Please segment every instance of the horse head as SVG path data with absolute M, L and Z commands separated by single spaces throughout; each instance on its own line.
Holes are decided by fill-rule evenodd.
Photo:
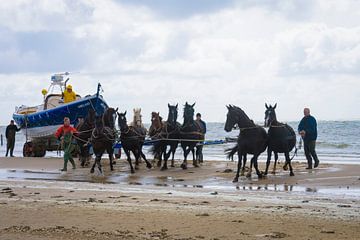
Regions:
M 111 108 L 107 108 L 104 113 L 103 116 L 104 125 L 113 129 L 115 126 L 116 116 L 117 118 L 116 114 L 118 110 L 118 107 L 117 109 Z
M 170 124 L 176 124 L 178 113 L 178 104 L 174 105 L 172 105 L 168 104 L 169 111 L 168 118 L 167 122 Z
M 275 121 L 277 121 L 275 110 L 275 109 L 277 105 L 276 103 L 274 106 L 269 105 L 269 106 L 265 103 L 266 110 L 265 113 L 265 117 L 264 126 L 267 127 L 271 126 L 271 124 Z
M 103 129 L 104 125 L 103 121 L 103 117 L 101 114 L 100 116 L 96 116 L 95 119 L 95 128 L 98 129 Z
M 120 130 L 122 131 L 126 131 L 128 128 L 126 116 L 127 111 L 123 112 L 125 113 L 117 113 L 118 119 L 118 125 Z
M 194 109 L 195 103 L 191 105 L 186 102 L 184 106 L 184 116 L 183 114 L 184 120 L 184 124 L 190 122 L 194 121 L 194 114 L 195 110 Z
M 142 127 L 142 121 L 141 108 L 134 108 L 133 110 L 134 114 L 133 119 L 133 126 Z
M 225 107 L 229 108 L 228 109 L 227 117 L 224 129 L 226 132 L 230 132 L 237 124 L 240 128 L 256 126 L 255 125 L 254 122 L 248 117 L 242 109 L 236 106 L 232 105 L 229 105 Z

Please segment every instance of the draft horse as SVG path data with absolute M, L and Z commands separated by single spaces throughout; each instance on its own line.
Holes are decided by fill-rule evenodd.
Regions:
M 268 143 L 267 156 L 266 169 L 264 174 L 267 175 L 270 162 L 273 151 L 275 156 L 274 168 L 272 173 L 275 174 L 276 170 L 276 166 L 278 158 L 278 153 L 284 153 L 286 161 L 284 166 L 284 170 L 287 170 L 287 165 L 289 166 L 290 176 L 294 176 L 293 169 L 291 165 L 291 159 L 288 153 L 295 147 L 296 143 L 296 135 L 293 129 L 288 125 L 277 121 L 275 109 L 276 109 L 277 103 L 273 106 L 269 106 L 265 103 L 266 110 L 265 113 L 265 124 L 264 122 L 265 127 L 269 127 L 268 134 Z
M 259 179 L 262 178 L 262 174 L 259 170 L 257 161 L 260 154 L 266 150 L 267 144 L 267 134 L 264 128 L 255 124 L 245 113 L 242 109 L 236 106 L 230 105 L 227 106 L 228 110 L 227 117 L 224 129 L 226 132 L 230 132 L 236 125 L 240 128 L 240 132 L 238 137 L 237 144 L 234 148 L 227 150 L 230 152 L 229 157 L 232 154 L 238 153 L 238 159 L 239 157 L 237 172 L 233 182 L 238 182 L 240 170 L 241 168 L 242 158 L 246 158 L 246 154 L 251 154 L 254 156 L 251 160 L 250 169 L 246 177 L 251 177 L 252 167 L 253 164 Z
M 198 143 L 203 141 L 204 137 L 204 135 L 201 128 L 198 123 L 194 120 L 194 109 L 195 103 L 191 105 L 186 102 L 184 108 L 184 115 L 183 113 L 184 121 L 180 131 L 181 145 L 184 155 L 184 160 L 181 166 L 183 169 L 187 169 L 187 157 L 190 152 L 192 152 L 193 158 L 193 166 L 195 167 L 199 167 L 197 160 L 195 157 L 195 148 Z
M 145 160 L 147 168 L 151 168 L 152 167 L 151 163 L 147 160 L 145 155 L 142 150 L 145 139 L 146 133 L 146 129 L 140 126 L 128 126 L 126 116 L 126 111 L 123 113 L 118 113 L 118 124 L 120 131 L 120 138 L 123 149 L 127 157 L 127 160 L 129 164 L 131 169 L 131 173 L 135 173 L 135 170 L 138 169 L 139 162 L 140 156 Z M 130 152 L 134 153 L 135 159 L 135 169 L 134 168 L 131 161 Z
M 113 154 L 114 152 L 113 147 L 115 140 L 115 122 L 117 109 L 112 108 L 108 108 L 102 116 L 96 116 L 95 127 L 92 132 L 91 142 L 95 156 L 95 162 L 89 172 L 94 173 L 94 169 L 96 164 L 101 174 L 102 172 L 101 162 L 101 158 L 105 151 L 108 153 L 110 162 L 110 168 L 113 172 Z
M 174 167 L 174 157 L 176 150 L 178 146 L 178 140 L 180 136 L 180 125 L 177 121 L 178 113 L 178 104 L 174 105 L 167 104 L 169 111 L 167 120 L 162 125 L 160 130 L 157 130 L 158 133 L 155 135 L 153 137 L 155 141 L 152 150 L 154 157 L 159 156 L 158 167 L 161 167 L 161 170 L 168 170 L 167 163 L 169 158 L 172 153 L 172 159 L 171 166 Z M 162 162 L 162 158 L 164 159 L 164 163 L 162 167 L 161 166 Z M 169 151 L 167 151 L 168 145 L 169 147 Z
M 76 128 L 77 128 L 78 132 L 76 140 L 80 150 L 79 159 L 81 163 L 81 166 L 84 167 L 88 165 L 90 161 L 91 156 L 90 155 L 88 145 L 90 139 L 91 139 L 93 128 L 94 130 L 95 125 L 95 121 L 96 113 L 94 109 L 89 109 L 88 113 L 84 120 L 78 124 Z

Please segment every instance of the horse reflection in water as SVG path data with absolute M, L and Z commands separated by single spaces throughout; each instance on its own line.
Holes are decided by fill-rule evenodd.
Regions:
M 127 157 L 127 160 L 130 166 L 131 173 L 135 173 L 135 170 L 136 169 L 138 169 L 139 162 L 140 156 L 145 160 L 147 168 L 151 168 L 152 167 L 151 163 L 147 160 L 145 155 L 142 150 L 145 139 L 146 133 L 146 129 L 140 126 L 127 126 L 126 111 L 123 113 L 118 113 L 118 125 L 120 129 L 120 138 L 123 149 Z M 130 152 L 134 153 L 135 158 L 135 169 L 134 168 L 132 164 L 131 159 Z
M 102 175 L 101 159 L 102 155 L 106 152 L 108 153 L 110 162 L 110 168 L 113 172 L 113 151 L 114 153 L 113 147 L 115 140 L 115 122 L 117 109 L 112 108 L 108 108 L 102 116 L 96 116 L 95 127 L 93 131 L 92 130 L 91 142 L 95 156 L 95 162 L 92 167 L 90 171 L 91 173 L 95 173 L 93 172 L 96 165 Z
M 284 153 L 286 161 L 284 166 L 284 170 L 287 170 L 287 166 L 289 166 L 290 176 L 294 176 L 293 169 L 291 165 L 291 159 L 288 153 L 295 147 L 296 143 L 296 135 L 293 129 L 288 125 L 277 121 L 275 110 L 277 103 L 272 107 L 265 104 L 266 109 L 265 114 L 265 127 L 269 127 L 268 134 L 268 139 L 267 159 L 266 166 L 265 175 L 267 175 L 270 163 L 272 152 L 274 152 L 275 158 L 274 167 L 272 173 L 275 174 L 276 170 L 276 166 L 278 158 L 278 153 Z
M 267 134 L 264 128 L 260 126 L 255 125 L 253 121 L 248 117 L 242 109 L 236 106 L 231 105 L 227 106 L 228 110 L 226 122 L 224 128 L 226 132 L 230 132 L 237 125 L 240 129 L 240 133 L 238 137 L 237 144 L 234 148 L 228 150 L 228 156 L 231 157 L 237 152 L 239 157 L 237 172 L 233 182 L 238 182 L 243 157 L 246 160 L 246 154 L 252 154 L 253 158 L 251 159 L 250 170 L 246 177 L 251 177 L 252 165 L 254 165 L 258 178 L 262 178 L 262 174 L 259 170 L 257 161 L 260 154 L 266 150 L 267 144 Z

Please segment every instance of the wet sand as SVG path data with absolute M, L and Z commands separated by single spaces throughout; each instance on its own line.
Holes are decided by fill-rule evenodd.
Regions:
M 275 238 L 292 239 L 357 239 L 360 234 L 360 165 L 320 164 L 319 168 L 312 170 L 305 170 L 305 163 L 293 162 L 295 177 L 291 177 L 278 166 L 276 175 L 269 174 L 267 178 L 258 179 L 255 173 L 250 180 L 242 176 L 238 183 L 232 183 L 236 168 L 236 162 L 207 161 L 199 168 L 193 168 L 190 163 L 188 170 L 182 170 L 178 166 L 162 172 L 157 167 L 148 170 L 143 163 L 135 174 L 129 174 L 128 164 L 123 160 L 117 161 L 114 172 L 110 172 L 107 160 L 103 161 L 104 176 L 89 173 L 90 168 L 80 168 L 63 173 L 58 170 L 62 167 L 62 158 L 0 158 L 0 239 L 194 239 L 271 239 Z M 265 169 L 262 164 L 259 169 Z

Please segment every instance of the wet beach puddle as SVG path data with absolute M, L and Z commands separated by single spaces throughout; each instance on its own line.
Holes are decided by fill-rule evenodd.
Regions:
M 138 186 L 150 186 L 162 188 L 175 188 L 179 189 L 184 188 L 190 188 L 203 189 L 213 191 L 223 191 L 236 193 L 242 191 L 260 191 L 264 192 L 268 191 L 273 192 L 302 192 L 308 194 L 313 194 L 317 193 L 329 195 L 344 195 L 360 197 L 360 189 L 347 187 L 339 188 L 311 188 L 302 186 L 285 184 L 265 184 L 261 183 L 261 180 L 253 179 L 242 179 L 237 183 L 231 183 L 228 179 L 222 178 L 209 178 L 195 181 L 169 176 L 151 176 L 131 174 L 127 171 L 122 171 L 98 176 L 95 174 L 84 174 L 84 171 L 88 171 L 90 169 L 82 169 L 82 171 L 77 171 L 69 170 L 68 173 L 64 173 L 56 171 L 38 171 L 26 170 L 0 169 L 0 180 L 20 180 L 55 182 L 92 183 L 100 184 Z

